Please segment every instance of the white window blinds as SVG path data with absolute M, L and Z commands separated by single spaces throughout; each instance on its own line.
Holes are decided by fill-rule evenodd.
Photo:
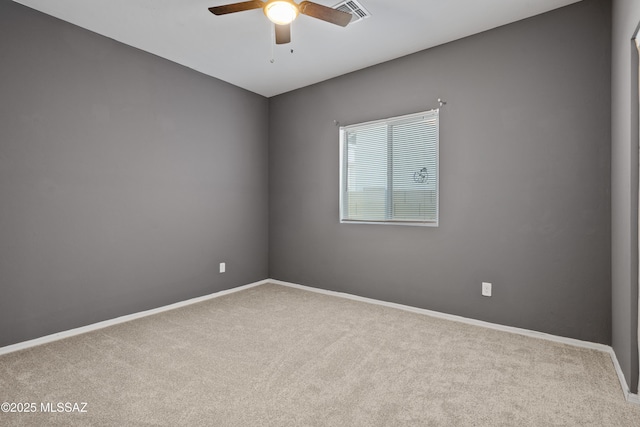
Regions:
M 424 112 L 395 118 L 348 126 L 341 128 L 342 171 L 341 176 L 341 222 L 401 223 L 427 225 L 438 225 L 438 156 L 439 128 L 438 110 Z

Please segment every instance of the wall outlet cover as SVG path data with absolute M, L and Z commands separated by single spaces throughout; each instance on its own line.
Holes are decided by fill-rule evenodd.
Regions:
M 492 294 L 492 284 L 487 282 L 482 282 L 482 295 L 485 296 L 490 297 Z

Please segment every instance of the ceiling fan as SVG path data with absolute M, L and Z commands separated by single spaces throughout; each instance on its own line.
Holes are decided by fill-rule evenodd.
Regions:
M 348 25 L 352 18 L 352 14 L 308 1 L 303 1 L 298 4 L 291 0 L 270 0 L 266 1 L 254 0 L 212 7 L 207 10 L 216 15 L 221 15 L 255 9 L 263 9 L 264 13 L 275 25 L 275 36 L 276 44 L 285 44 L 291 42 L 291 22 L 300 14 L 306 15 L 312 17 L 334 24 L 344 27 Z

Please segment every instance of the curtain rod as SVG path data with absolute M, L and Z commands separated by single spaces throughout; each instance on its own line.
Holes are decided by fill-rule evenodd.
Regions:
M 438 109 L 439 108 L 442 108 L 443 106 L 447 104 L 448 103 L 440 98 L 439 97 L 437 101 L 439 105 Z M 337 126 L 341 126 L 340 122 L 337 120 L 333 120 L 334 125 Z M 436 108 L 429 110 L 430 111 L 434 110 Z

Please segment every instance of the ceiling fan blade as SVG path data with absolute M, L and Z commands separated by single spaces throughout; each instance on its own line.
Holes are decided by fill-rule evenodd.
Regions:
M 308 1 L 302 1 L 298 6 L 300 13 L 309 16 L 331 23 L 344 27 L 348 25 L 352 18 L 351 14 L 346 12 L 340 11 L 332 8 Z
M 264 1 L 255 0 L 253 1 L 248 1 L 218 6 L 207 8 L 210 12 L 216 15 L 221 15 L 238 12 L 255 9 L 262 8 L 264 7 Z
M 274 24 L 275 28 L 275 36 L 276 44 L 288 44 L 291 40 L 291 24 L 281 25 Z

